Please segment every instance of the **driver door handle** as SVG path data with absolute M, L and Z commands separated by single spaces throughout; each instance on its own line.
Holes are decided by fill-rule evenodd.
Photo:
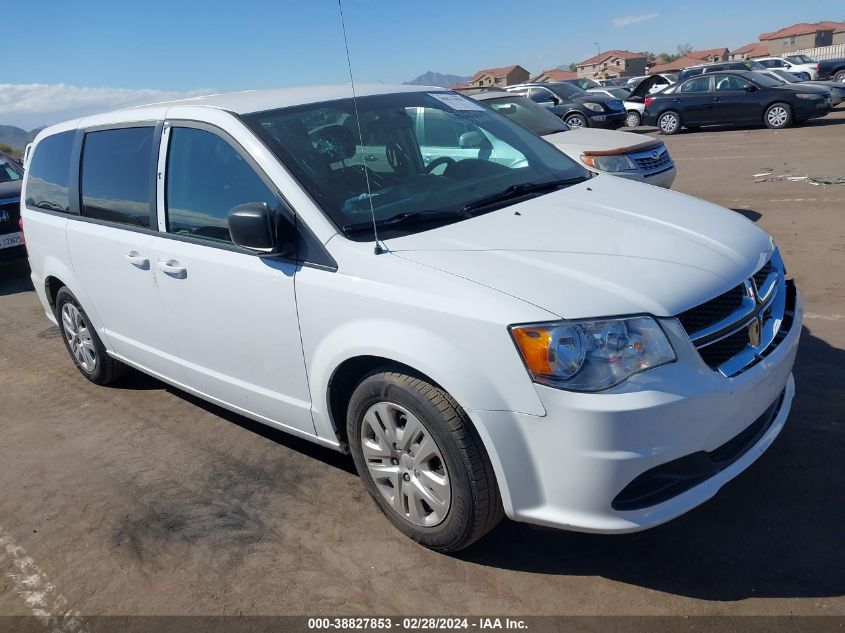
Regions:
M 187 277 L 187 268 L 183 266 L 176 260 L 170 259 L 168 260 L 159 260 L 158 265 L 163 272 L 168 275 L 175 278 L 183 278 Z
M 149 259 L 141 255 L 135 250 L 132 250 L 124 256 L 127 261 L 134 266 L 140 269 L 145 270 L 149 270 Z

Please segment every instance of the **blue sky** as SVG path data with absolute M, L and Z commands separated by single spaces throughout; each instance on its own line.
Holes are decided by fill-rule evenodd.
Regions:
M 52 122 L 83 109 L 96 110 L 99 98 L 113 94 L 106 89 L 148 89 L 142 96 L 209 90 L 233 90 L 294 85 L 346 82 L 348 78 L 336 0 L 243 0 L 239 2 L 208 0 L 147 0 L 142 3 L 113 0 L 14 2 L 0 0 L 6 58 L 0 78 L 0 123 L 31 125 Z M 480 68 L 518 63 L 533 72 L 590 57 L 597 47 L 674 52 L 679 43 L 690 43 L 694 48 L 735 47 L 756 40 L 757 34 L 796 22 L 845 19 L 842 0 L 785 1 L 779 0 L 717 0 L 682 3 L 649 2 L 600 2 L 485 0 L 429 0 L 422 4 L 399 0 L 343 0 L 356 81 L 402 82 L 429 70 L 466 75 Z M 85 94 L 65 95 L 69 108 L 61 109 L 63 94 L 56 84 L 91 89 Z M 41 89 L 41 100 L 19 87 L 34 84 L 54 87 Z

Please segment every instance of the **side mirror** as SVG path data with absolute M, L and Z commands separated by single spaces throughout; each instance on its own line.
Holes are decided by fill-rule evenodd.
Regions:
M 459 147 L 462 149 L 492 149 L 492 145 L 488 139 L 480 131 L 469 131 L 460 135 L 459 140 Z
M 293 236 L 293 226 L 284 219 L 279 219 L 266 202 L 242 204 L 232 208 L 228 215 L 228 223 L 231 240 L 237 245 L 252 251 L 263 254 L 276 254 L 291 255 L 287 252 L 280 252 L 280 248 L 295 247 Z
M 749 92 L 753 92 L 757 90 L 757 86 L 754 84 L 748 83 L 750 84 L 746 84 L 743 88 L 744 91 Z

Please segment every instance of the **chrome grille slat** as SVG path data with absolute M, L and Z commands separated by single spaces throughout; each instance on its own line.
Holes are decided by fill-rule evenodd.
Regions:
M 782 328 L 786 315 L 790 324 L 792 319 L 788 315 L 795 306 L 787 306 L 786 282 L 779 252 L 775 250 L 769 261 L 742 284 L 715 298 L 681 314 L 678 318 L 704 361 L 712 368 L 727 377 L 732 377 L 752 366 L 769 353 L 786 336 Z

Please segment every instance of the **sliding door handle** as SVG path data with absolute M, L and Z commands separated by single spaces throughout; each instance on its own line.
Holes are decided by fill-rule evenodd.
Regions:
M 131 264 L 139 269 L 148 270 L 150 265 L 149 259 L 141 255 L 137 251 L 133 250 L 126 254 L 125 255 L 125 259 Z
M 176 260 L 171 259 L 169 260 L 159 261 L 158 264 L 159 268 L 166 274 L 175 278 L 183 278 L 187 277 L 187 269 Z

